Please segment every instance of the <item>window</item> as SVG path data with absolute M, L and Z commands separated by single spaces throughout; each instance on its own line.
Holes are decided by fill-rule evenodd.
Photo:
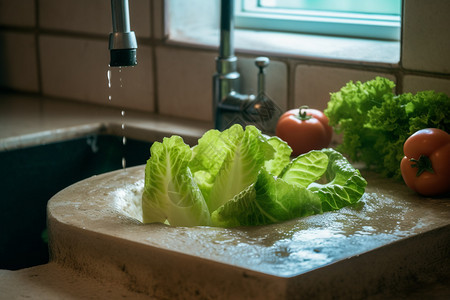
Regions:
M 401 12 L 402 1 L 398 0 L 236 0 L 236 27 L 241 28 L 282 31 L 325 35 L 359 37 L 375 39 L 400 40 Z

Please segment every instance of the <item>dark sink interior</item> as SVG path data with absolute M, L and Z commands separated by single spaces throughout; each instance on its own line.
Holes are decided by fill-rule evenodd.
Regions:
M 57 192 L 78 181 L 92 176 L 122 168 L 122 157 L 126 162 L 126 167 L 144 164 L 150 155 L 149 151 L 151 143 L 127 138 L 125 145 L 121 136 L 95 134 L 80 138 L 20 149 L 0 152 L 0 186 L 1 190 L 0 205 L 0 269 L 6 269 L 15 270 L 47 263 L 49 259 L 46 237 L 46 209 L 47 201 Z

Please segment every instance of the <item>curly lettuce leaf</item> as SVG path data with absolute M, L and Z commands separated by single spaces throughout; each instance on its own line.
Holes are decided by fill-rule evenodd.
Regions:
M 380 107 L 386 98 L 391 98 L 394 96 L 393 91 L 395 84 L 386 78 L 378 77 L 376 79 L 363 83 L 359 81 L 355 82 L 350 81 L 336 93 L 332 93 L 327 108 L 324 112 L 329 119 L 329 123 L 337 133 L 342 133 L 343 137 L 343 143 L 338 146 L 338 150 L 346 154 L 354 161 L 365 161 L 370 165 L 376 163 L 377 159 L 377 151 L 371 147 L 379 136 L 372 129 L 367 127 L 368 113 L 373 107 Z
M 308 186 L 308 190 L 309 190 L 315 193 L 320 197 L 322 204 L 322 211 L 327 211 L 336 210 L 355 203 L 361 198 L 364 193 L 367 182 L 361 175 L 359 171 L 352 166 L 343 155 L 335 150 L 329 148 L 320 150 L 328 156 L 329 163 L 325 174 L 324 180 L 328 183 L 323 184 L 314 182 Z
M 298 185 L 290 184 L 280 178 L 276 178 L 264 169 L 262 169 L 255 183 L 243 191 L 212 213 L 211 217 L 213 226 L 228 227 L 262 225 L 270 224 L 288 220 L 295 218 L 321 213 L 321 202 L 318 196 L 305 188 Z
M 364 162 L 367 167 L 373 168 L 387 177 L 401 178 L 399 165 L 403 155 L 403 145 L 407 138 L 415 132 L 424 128 L 438 128 L 450 132 L 450 121 L 448 117 L 450 113 L 450 98 L 445 94 L 432 91 L 423 91 L 415 94 L 407 93 L 396 96 L 393 91 L 395 84 L 386 78 L 378 77 L 365 83 L 357 82 L 349 82 L 340 91 L 331 94 L 327 109 L 324 111 L 335 131 L 342 134 L 342 144 L 337 147 L 339 151 L 345 154 L 354 162 Z
M 142 196 L 143 218 L 143 223 L 148 223 L 159 222 L 163 223 L 167 220 L 171 226 L 185 226 L 210 225 L 210 216 L 209 211 L 200 190 L 197 185 L 188 166 L 189 161 L 191 160 L 192 152 L 191 148 L 185 144 L 182 138 L 178 136 L 173 136 L 170 138 L 164 138 L 162 143 L 156 142 L 151 146 L 151 156 L 147 162 L 145 170 L 145 178 L 144 191 Z
M 274 136 L 267 139 L 267 142 L 273 147 L 275 151 L 273 159 L 267 160 L 264 165 L 264 167 L 267 171 L 273 175 L 278 176 L 288 163 L 289 164 L 292 151 L 292 148 L 285 142 L 279 138 Z

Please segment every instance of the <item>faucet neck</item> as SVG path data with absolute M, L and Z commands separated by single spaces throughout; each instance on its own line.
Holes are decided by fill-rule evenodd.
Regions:
M 219 58 L 225 58 L 234 57 L 234 0 L 221 0 L 221 9 L 220 30 L 220 41 Z
M 113 32 L 109 35 L 110 67 L 127 66 L 133 66 L 137 64 L 136 55 L 137 43 L 135 33 L 130 30 L 129 11 L 128 0 L 111 0 L 112 22 Z

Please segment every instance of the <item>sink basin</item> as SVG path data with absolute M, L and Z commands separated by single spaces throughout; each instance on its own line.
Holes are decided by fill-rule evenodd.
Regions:
M 152 143 L 128 138 L 125 147 L 121 136 L 107 134 L 91 133 L 82 137 L 19 149 L 0 151 L 0 187 L 2 191 L 0 217 L 0 269 L 7 269 L 14 270 L 47 263 L 49 259 L 46 237 L 46 208 L 48 200 L 59 191 L 72 184 L 88 177 L 122 168 L 122 158 L 125 158 L 127 167 L 144 164 L 149 156 L 149 149 Z

